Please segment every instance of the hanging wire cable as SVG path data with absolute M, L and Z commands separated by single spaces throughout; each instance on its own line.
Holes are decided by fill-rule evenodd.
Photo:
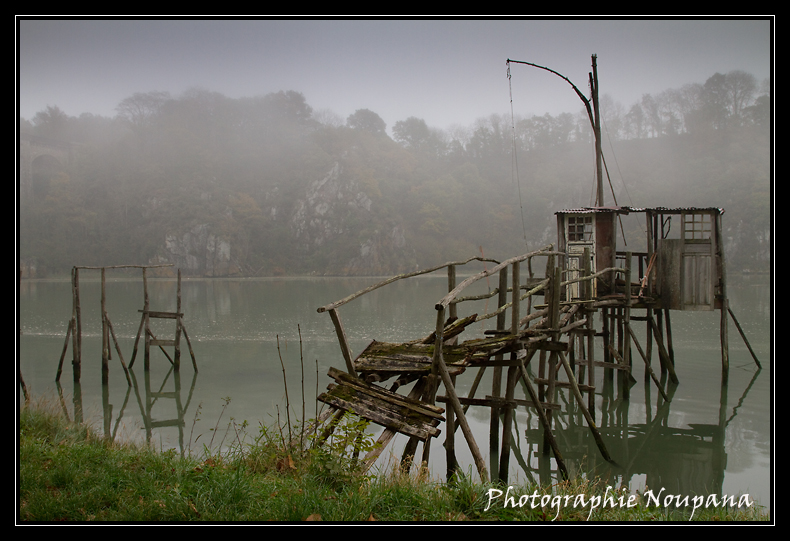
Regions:
M 511 115 L 511 122 L 513 139 L 512 152 L 511 173 L 512 181 L 515 181 L 518 190 L 519 204 L 525 245 L 528 249 L 526 229 L 523 206 L 518 169 L 517 150 L 517 142 L 515 129 L 514 110 L 513 105 L 512 86 L 510 68 L 510 62 L 508 59 L 507 66 L 507 75 L 509 87 Z
M 609 131 L 605 121 L 602 115 L 602 122 L 614 159 L 620 179 L 631 207 L 635 206 L 634 205 L 621 171 L 619 165 Z M 606 162 L 602 155 L 603 162 L 606 172 L 613 198 L 617 206 L 617 202 Z M 623 237 L 623 241 L 627 245 L 624 229 L 621 216 L 618 216 L 620 223 L 621 233 Z M 646 231 L 644 225 L 639 225 L 640 229 L 646 234 Z

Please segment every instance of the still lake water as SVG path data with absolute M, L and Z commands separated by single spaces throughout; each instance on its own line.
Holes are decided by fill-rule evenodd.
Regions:
M 248 439 L 256 435 L 258 426 L 285 420 L 285 388 L 280 356 L 285 364 L 292 420 L 301 416 L 303 395 L 308 419 L 315 417 L 316 395 L 327 388 L 329 367 L 346 369 L 329 315 L 315 310 L 381 280 L 376 278 L 183 279 L 182 309 L 199 370 L 195 374 L 186 344 L 182 345 L 180 379 L 171 374 L 169 361 L 158 351 L 152 353 L 150 374 L 143 371 L 142 346 L 132 369 L 134 385 L 130 387 L 113 348 L 108 389 L 103 392 L 101 378 L 99 271 L 80 272 L 83 339 L 81 401 L 84 419 L 116 439 L 149 440 L 156 448 L 198 452 L 235 436 L 226 430 L 231 422 L 249 421 Z M 667 488 L 665 494 L 747 494 L 770 507 L 773 488 L 772 454 L 771 295 L 768 277 L 730 278 L 730 304 L 764 368 L 759 372 L 733 323 L 729 320 L 730 372 L 728 388 L 722 389 L 718 312 L 671 312 L 678 385 L 669 404 L 664 404 L 655 386 L 643 384 L 644 363 L 633 349 L 634 375 L 638 383 L 632 387 L 629 403 L 604 394 L 600 368 L 595 418 L 611 456 L 622 468 L 614 469 L 602 460 L 580 413 L 560 415 L 556 436 L 570 471 L 593 471 L 614 486 L 629 485 L 632 490 Z M 69 347 L 60 381 L 61 397 L 54 380 L 71 312 L 70 281 L 22 281 L 19 296 L 19 368 L 29 391 L 74 414 L 74 396 Z M 363 296 L 339 309 L 354 355 L 372 341 L 405 341 L 428 335 L 435 325 L 434 303 L 446 294 L 446 276 L 428 275 L 397 282 Z M 127 364 L 130 360 L 143 304 L 142 282 L 138 275 L 117 277 L 110 270 L 106 287 L 108 313 Z M 516 416 L 517 449 L 510 461 L 510 484 L 550 480 L 553 460 L 544 459 L 536 416 L 520 407 Z M 151 310 L 176 311 L 176 281 L 149 278 Z M 177 418 L 177 404 L 184 408 L 182 428 L 166 424 L 145 433 L 146 392 L 177 391 L 178 400 L 163 397 L 155 400 L 149 416 L 156 422 Z M 479 447 L 488 458 L 489 410 L 472 407 L 467 414 Z M 442 434 L 432 447 L 430 469 L 437 479 L 445 478 L 444 429 Z M 457 456 L 464 470 L 477 473 L 460 429 L 456 437 Z M 461 305 L 459 316 L 493 310 L 484 300 Z M 477 370 L 470 370 L 458 378 L 459 395 L 467 396 Z M 406 439 L 399 435 L 383 454 L 399 457 Z M 173 337 L 173 322 L 151 327 L 158 337 Z M 474 334 L 493 327 L 494 318 L 475 325 Z M 490 393 L 490 379 L 484 378 L 477 397 Z M 470 294 L 485 291 L 489 285 L 482 279 Z M 564 413 L 568 410 L 568 395 L 560 393 Z M 635 327 L 638 337 L 646 335 L 643 322 Z

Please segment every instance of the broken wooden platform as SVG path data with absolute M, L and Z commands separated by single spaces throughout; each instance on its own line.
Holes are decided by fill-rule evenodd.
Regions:
M 425 441 L 442 433 L 437 427 L 444 419 L 443 414 L 445 409 L 407 396 L 397 394 L 330 367 L 329 374 L 337 383 L 330 384 L 327 391 L 319 396 L 318 400 L 327 404 L 338 410 L 349 411 L 389 429 Z

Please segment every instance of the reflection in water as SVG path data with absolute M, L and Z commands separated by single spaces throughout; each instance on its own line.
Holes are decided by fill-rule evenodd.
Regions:
M 373 279 L 188 280 L 183 285 L 183 311 L 200 369 L 200 377 L 185 364 L 179 374 L 159 352 L 147 375 L 140 363 L 130 370 L 131 388 L 118 362 L 112 362 L 108 386 L 101 380 L 101 322 L 95 311 L 84 308 L 82 382 L 74 386 L 53 383 L 71 310 L 70 282 L 23 282 L 20 291 L 20 316 L 19 368 L 33 397 L 56 390 L 61 409 L 68 418 L 98 423 L 106 437 L 121 441 L 124 427 L 138 430 L 136 438 L 187 454 L 200 434 L 210 433 L 222 413 L 221 397 L 233 398 L 227 414 L 237 419 L 272 425 L 277 405 L 284 404 L 283 379 L 275 340 L 279 337 L 290 383 L 300 381 L 300 347 L 297 329 L 301 326 L 306 367 L 304 388 L 317 394 L 326 389 L 328 368 L 344 366 L 330 318 L 316 312 L 316 308 L 378 281 Z M 620 467 L 619 471 L 603 460 L 581 413 L 566 390 L 559 393 L 563 413 L 555 416 L 556 436 L 568 467 L 579 473 L 594 473 L 609 481 L 636 489 L 667 487 L 676 493 L 748 492 L 770 506 L 770 389 L 737 336 L 731 342 L 731 370 L 729 388 L 720 388 L 719 318 L 696 314 L 672 320 L 680 386 L 668 385 L 672 402 L 667 404 L 651 385 L 635 385 L 630 402 L 597 393 L 597 421 L 609 452 Z M 357 354 L 373 339 L 396 342 L 429 335 L 435 325 L 434 302 L 444 294 L 447 278 L 425 278 L 372 292 L 357 305 L 341 307 L 353 352 Z M 519 407 L 510 472 L 513 482 L 556 481 L 551 459 L 544 455 L 542 433 L 534 413 Z M 764 367 L 770 366 L 770 287 L 746 282 L 741 288 L 731 283 L 730 293 L 738 318 Z M 120 280 L 108 283 L 107 306 L 123 353 L 131 352 L 140 322 L 142 288 L 138 281 Z M 151 280 L 151 302 L 163 310 L 174 310 L 175 281 Z M 485 449 L 489 434 L 488 409 L 471 407 L 469 418 L 477 440 Z M 83 307 L 100 306 L 99 283 L 87 281 L 81 284 Z M 442 435 L 431 453 L 431 472 L 443 479 L 445 470 Z M 464 470 L 473 462 L 459 439 L 458 456 Z M 474 375 L 459 378 L 459 392 L 467 395 Z M 484 301 L 469 310 L 485 314 Z M 480 385 L 490 390 L 489 376 Z M 199 408 L 202 419 L 192 422 Z M 307 396 L 308 410 L 314 397 Z
M 144 371 L 144 398 L 141 398 L 137 379 L 132 371 L 133 387 L 144 423 L 146 444 L 150 445 L 154 428 L 176 427 L 178 431 L 178 447 L 182 457 L 185 456 L 184 439 L 185 415 L 191 401 L 197 379 L 197 372 L 193 373 L 192 381 L 185 404 L 182 400 L 181 380 L 180 371 L 171 367 L 164 379 L 159 386 L 158 390 L 152 392 L 151 381 L 151 370 Z M 164 407 L 173 417 L 162 420 L 156 420 L 153 415 L 153 408 L 159 400 L 165 401 L 173 400 L 172 404 L 168 402 Z M 173 391 L 165 390 L 171 375 L 173 376 Z M 105 419 L 108 413 L 105 408 Z
M 611 487 L 623 486 L 643 491 L 649 488 L 664 487 L 668 494 L 698 495 L 721 494 L 725 492 L 723 484 L 727 462 L 725 439 L 727 427 L 736 415 L 762 370 L 757 369 L 731 413 L 727 416 L 728 386 L 725 382 L 721 387 L 718 417 L 710 423 L 690 423 L 687 428 L 672 426 L 670 419 L 671 403 L 658 397 L 655 414 L 651 416 L 650 385 L 645 383 L 646 423 L 636 423 L 629 420 L 630 405 L 626 400 L 611 401 L 611 395 L 604 397 L 600 431 L 610 452 L 615 457 L 617 467 L 603 460 L 590 431 L 572 397 L 567 398 L 563 406 L 564 415 L 557 419 L 554 435 L 559 440 L 566 466 L 575 474 L 595 475 Z M 558 472 L 552 469 L 552 460 L 543 442 L 543 428 L 526 428 L 524 432 L 527 444 L 514 449 L 514 455 L 528 480 L 552 485 L 561 479 Z M 678 386 L 668 382 L 667 392 L 671 401 Z M 529 426 L 539 426 L 531 413 L 526 416 Z

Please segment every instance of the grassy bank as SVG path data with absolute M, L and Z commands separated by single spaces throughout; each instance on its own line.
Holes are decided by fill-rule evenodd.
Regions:
M 347 522 L 390 521 L 404 522 L 493 521 L 633 521 L 769 521 L 767 511 L 756 504 L 739 508 L 697 506 L 678 509 L 675 505 L 652 505 L 644 495 L 634 497 L 632 506 L 618 491 L 591 481 L 578 481 L 549 488 L 485 486 L 462 479 L 450 484 L 429 481 L 419 476 L 392 474 L 374 476 L 360 475 L 346 444 L 355 439 L 359 425 L 352 420 L 319 450 L 285 452 L 281 431 L 261 428 L 254 437 L 246 435 L 248 427 L 233 427 L 231 434 L 236 443 L 220 456 L 205 448 L 200 456 L 184 457 L 173 451 L 159 452 L 134 446 L 108 442 L 81 425 L 72 424 L 42 405 L 23 408 L 19 418 L 18 520 L 24 523 L 45 523 L 61 521 L 174 522 L 206 521 L 211 522 L 264 521 L 291 522 L 314 521 Z M 579 505 L 581 495 L 588 505 Z M 373 442 L 362 441 L 363 448 Z

